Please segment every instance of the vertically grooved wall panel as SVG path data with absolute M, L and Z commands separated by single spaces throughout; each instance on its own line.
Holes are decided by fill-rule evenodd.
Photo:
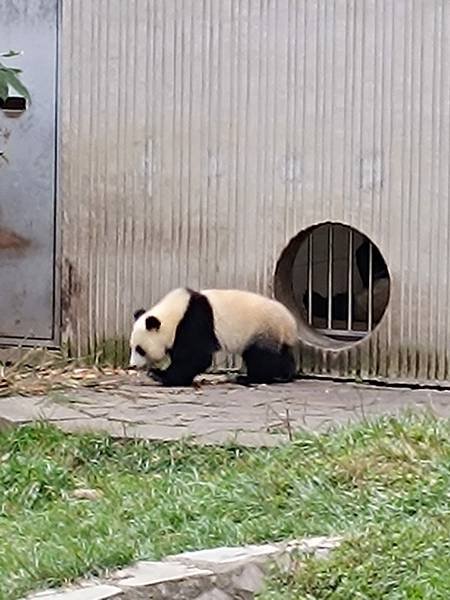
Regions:
M 369 341 L 335 356 L 322 351 L 303 353 L 305 368 L 321 373 L 414 380 L 449 380 L 449 140 L 450 6 L 443 0 L 63 0 L 61 99 L 62 103 L 61 196 L 63 211 L 63 328 L 78 353 L 127 334 L 133 308 L 149 305 L 174 286 L 237 286 L 271 294 L 276 261 L 291 237 L 314 223 L 331 220 L 350 224 L 378 244 L 392 275 L 390 306 L 384 320 Z

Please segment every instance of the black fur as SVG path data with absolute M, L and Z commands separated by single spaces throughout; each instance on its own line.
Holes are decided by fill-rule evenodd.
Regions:
M 191 385 L 195 377 L 206 370 L 211 366 L 213 354 L 221 348 L 214 331 L 214 320 L 212 308 L 207 298 L 202 294 L 189 290 L 191 296 L 185 313 L 177 327 L 173 346 L 169 351 L 171 365 L 165 370 L 151 370 L 151 375 L 165 386 L 187 386 Z
M 149 316 L 148 318 L 147 316 L 145 323 L 146 325 L 146 329 L 149 331 L 155 330 L 159 330 L 161 325 L 160 321 L 157 317 L 153 316 Z
M 135 321 L 146 312 L 145 309 L 141 308 L 135 311 L 133 315 Z
M 365 290 L 369 288 L 369 267 L 370 247 L 370 243 L 368 240 L 364 240 L 355 253 L 358 270 Z M 373 280 L 388 278 L 389 274 L 384 260 L 380 252 L 377 247 L 373 245 L 372 248 L 372 268 Z
M 290 381 L 294 378 L 296 371 L 296 366 L 292 348 L 285 344 L 278 348 L 271 346 L 265 342 L 258 341 L 251 345 L 243 352 L 242 357 L 245 363 L 247 370 L 247 376 L 239 380 L 240 383 L 253 384 L 266 383 L 268 384 L 277 382 L 282 383 L 286 383 Z

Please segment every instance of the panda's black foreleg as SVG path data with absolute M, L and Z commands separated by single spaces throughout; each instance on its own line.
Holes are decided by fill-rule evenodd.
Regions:
M 166 373 L 156 370 L 151 372 L 152 378 L 156 380 L 160 384 L 166 387 L 188 387 L 192 385 L 194 377 L 187 375 L 183 375 L 179 373 L 176 374 L 172 373 Z
M 175 365 L 176 366 L 171 365 L 168 369 L 164 370 L 154 369 L 150 371 L 151 375 L 157 382 L 166 387 L 184 387 L 191 386 L 194 378 L 197 374 L 188 369 Z
M 258 382 L 252 380 L 248 375 L 244 374 L 240 374 L 234 379 L 234 383 L 246 387 L 257 387 L 258 383 Z
M 150 377 L 160 384 L 163 384 L 163 373 L 164 372 L 159 369 L 154 369 L 150 368 L 147 373 L 149 377 Z
M 176 327 L 176 333 L 172 348 L 168 351 L 171 361 L 170 367 L 162 371 L 158 371 L 154 374 L 164 386 L 190 386 L 196 376 L 207 370 L 211 366 L 213 353 L 219 349 L 219 344 L 214 331 L 214 321 L 212 309 L 206 297 L 192 291 L 189 304 L 183 317 Z
M 193 354 L 173 357 L 171 365 L 165 370 L 159 370 L 157 369 L 151 370 L 151 376 L 164 386 L 169 387 L 184 387 L 191 386 L 195 377 L 208 369 L 212 362 L 212 353 L 195 353 Z

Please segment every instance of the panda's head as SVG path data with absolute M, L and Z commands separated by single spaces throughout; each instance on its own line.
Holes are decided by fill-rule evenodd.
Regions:
M 148 367 L 152 369 L 163 370 L 167 369 L 171 361 L 171 353 L 175 340 L 177 329 L 187 310 L 191 299 L 192 292 L 185 288 L 178 288 L 171 291 L 149 310 L 140 309 L 134 312 L 134 323 L 130 338 L 130 347 L 131 353 L 130 366 L 140 368 Z
M 152 366 L 158 367 L 165 360 L 167 353 L 167 348 L 166 341 L 161 321 L 149 311 L 140 309 L 134 312 L 134 323 L 130 338 L 130 367 L 141 368 Z

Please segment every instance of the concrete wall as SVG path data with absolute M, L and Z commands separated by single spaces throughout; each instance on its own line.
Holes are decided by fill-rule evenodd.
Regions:
M 128 334 L 133 307 L 149 305 L 174 286 L 237 286 L 272 294 L 276 263 L 289 241 L 303 229 L 325 220 L 350 224 L 375 242 L 387 262 L 392 277 L 390 306 L 376 333 L 356 347 L 338 352 L 302 350 L 303 369 L 323 373 L 402 380 L 449 381 L 450 315 L 447 309 L 449 297 L 449 73 L 450 5 L 440 0 L 151 0 L 64 0 L 62 17 L 60 198 L 62 202 L 63 252 L 63 323 L 65 336 L 79 353 Z

